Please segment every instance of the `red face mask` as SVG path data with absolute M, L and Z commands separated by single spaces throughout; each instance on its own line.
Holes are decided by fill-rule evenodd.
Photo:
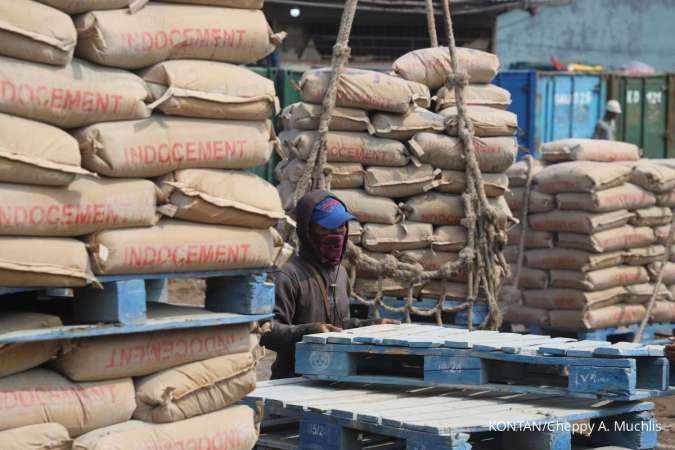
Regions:
M 321 259 L 321 263 L 332 267 L 339 265 L 342 259 L 344 244 L 346 237 L 346 232 L 337 232 L 333 230 L 321 229 L 314 229 L 309 232 L 313 242 L 313 243 L 319 254 Z

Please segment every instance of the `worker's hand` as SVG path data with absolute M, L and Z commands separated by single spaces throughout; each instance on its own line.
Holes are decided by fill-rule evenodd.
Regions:
M 671 364 L 675 365 L 675 337 L 671 337 L 670 339 L 670 343 L 665 347 L 665 356 L 667 357 Z
M 320 324 L 320 330 L 321 333 L 332 332 L 341 332 L 342 328 L 335 326 L 331 324 L 323 323 L 325 324 Z
M 381 324 L 389 324 L 398 325 L 402 323 L 398 320 L 391 319 L 387 318 L 383 318 L 381 321 Z

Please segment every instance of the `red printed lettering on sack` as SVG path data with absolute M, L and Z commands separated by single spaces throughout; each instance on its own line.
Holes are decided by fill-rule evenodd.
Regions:
M 161 30 L 154 32 L 125 32 L 121 34 L 125 46 L 133 51 L 145 53 L 168 48 L 239 48 L 243 46 L 248 31 L 244 29 L 201 28 L 176 28 L 169 30 Z
M 52 389 L 39 387 L 31 388 L 0 391 L 0 411 L 9 412 L 19 412 L 23 409 L 33 408 L 40 405 L 69 405 L 80 406 L 84 402 L 90 402 L 100 404 L 113 404 L 117 402 L 117 391 L 118 385 L 113 384 L 90 387 L 71 387 L 59 389 Z
M 211 161 L 222 161 L 242 159 L 247 152 L 248 140 L 234 140 L 230 141 L 218 140 L 210 140 L 208 141 L 198 141 L 146 144 L 124 148 L 124 162 L 128 165 L 169 164 Z
M 211 264 L 216 265 L 227 265 L 240 263 L 247 260 L 251 244 L 241 244 L 224 245 L 204 244 L 168 245 L 141 245 L 125 247 L 123 253 L 124 264 L 133 267 L 158 266 L 164 265 L 179 266 L 190 266 Z
M 118 94 L 114 94 L 98 91 L 87 91 L 78 89 L 64 88 L 42 85 L 37 85 L 26 82 L 15 82 L 8 80 L 0 80 L 0 102 L 43 107 L 55 111 L 73 111 L 89 113 L 116 113 L 120 112 L 123 97 Z
M 127 218 L 119 215 L 117 211 L 132 207 L 130 205 L 98 203 L 88 204 L 60 204 L 25 206 L 14 205 L 0 206 L 0 226 L 37 226 L 88 225 L 111 224 L 125 223 Z

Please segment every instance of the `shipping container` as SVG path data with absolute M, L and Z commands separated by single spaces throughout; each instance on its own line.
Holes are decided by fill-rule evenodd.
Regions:
M 493 83 L 509 91 L 512 96 L 512 103 L 508 110 L 517 114 L 520 131 L 518 137 L 521 150 L 519 157 L 527 153 L 535 154 L 542 143 L 565 138 L 588 138 L 592 136 L 595 125 L 602 115 L 606 96 L 606 81 L 601 75 L 591 74 L 578 74 L 558 72 L 546 72 L 530 70 L 508 70 L 499 73 Z
M 664 158 L 669 156 L 669 147 L 672 155 L 672 116 L 669 116 L 669 109 L 672 109 L 672 101 L 668 97 L 673 95 L 668 83 L 673 79 L 667 75 L 640 76 L 608 75 L 608 99 L 618 100 L 622 107 L 623 114 L 616 119 L 617 125 L 617 140 L 633 143 L 643 149 L 646 158 Z

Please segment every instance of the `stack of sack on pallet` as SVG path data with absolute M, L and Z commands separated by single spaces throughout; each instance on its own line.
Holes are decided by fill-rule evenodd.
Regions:
M 286 249 L 272 228 L 284 215 L 278 193 L 271 185 L 244 170 L 266 163 L 277 142 L 269 120 L 279 109 L 273 83 L 238 65 L 257 61 L 272 52 L 283 36 L 272 33 L 261 9 L 263 0 L 180 0 L 149 3 L 135 0 L 17 0 L 0 4 L 0 231 L 0 287 L 78 287 L 96 281 L 95 275 L 198 271 L 271 266 Z M 257 433 L 252 411 L 238 407 L 222 410 L 253 389 L 256 349 L 247 326 L 88 339 L 65 344 L 52 341 L 0 346 L 0 436 L 4 448 L 70 448 L 69 439 L 93 431 L 75 441 L 75 449 L 179 447 L 193 441 L 209 441 L 213 447 L 252 448 Z M 4 332 L 60 326 L 59 317 L 34 313 L 2 313 L 0 320 Z M 58 354 L 52 368 L 40 366 Z
M 525 234 L 523 264 L 520 273 L 521 304 L 509 305 L 506 315 L 506 321 L 572 331 L 603 328 L 639 323 L 646 314 L 645 306 L 654 291 L 659 261 L 663 258 L 672 216 L 670 200 L 675 181 L 675 171 L 640 158 L 640 149 L 632 144 L 597 140 L 570 139 L 544 144 L 541 149 L 542 161 L 532 161 L 533 180 L 529 199 L 524 199 L 528 168 L 525 160 L 513 165 L 509 170 L 510 191 L 507 196 L 510 207 L 519 215 L 528 200 L 527 230 Z M 657 294 L 658 301 L 651 317 L 654 321 L 669 322 L 675 318 L 675 304 L 668 289 L 662 287 Z M 515 275 L 521 226 L 511 229 L 506 254 Z M 665 282 L 670 285 L 675 279 L 666 277 Z
M 465 215 L 461 193 L 465 190 L 465 164 L 461 140 L 457 136 L 457 111 L 452 90 L 442 87 L 452 69 L 447 48 L 433 48 L 410 52 L 394 62 L 392 74 L 346 68 L 337 91 L 336 109 L 330 123 L 327 148 L 327 158 L 334 194 L 343 201 L 356 218 L 349 226 L 350 238 L 362 247 L 369 256 L 380 259 L 394 252 L 401 258 L 421 263 L 426 270 L 433 270 L 458 258 L 458 252 L 466 245 L 466 231 L 461 222 Z M 472 84 L 466 88 L 468 111 L 476 130 L 474 142 L 488 197 L 502 214 L 504 229 L 511 216 L 503 196 L 509 184 L 504 172 L 514 161 L 517 151 L 515 136 L 517 125 L 516 116 L 503 110 L 511 103 L 508 91 L 488 84 L 498 71 L 499 63 L 495 55 L 475 50 L 459 48 L 459 67 L 468 73 Z M 317 131 L 324 98 L 331 74 L 331 69 L 317 69 L 305 73 L 299 84 L 303 102 L 288 106 L 282 113 L 283 132 L 279 135 L 286 159 L 279 163 L 276 172 L 281 182 L 279 188 L 286 210 L 292 212 L 295 187 L 305 170 L 305 163 L 320 135 Z M 360 269 L 355 287 L 358 293 L 370 297 L 378 291 L 377 275 Z M 466 274 L 458 273 L 446 286 L 449 298 L 466 298 Z M 443 294 L 443 282 L 433 281 L 423 286 L 414 286 L 416 295 L 433 298 Z M 383 279 L 384 293 L 391 296 L 407 295 L 407 287 L 400 280 Z M 438 92 L 432 100 L 430 91 Z

